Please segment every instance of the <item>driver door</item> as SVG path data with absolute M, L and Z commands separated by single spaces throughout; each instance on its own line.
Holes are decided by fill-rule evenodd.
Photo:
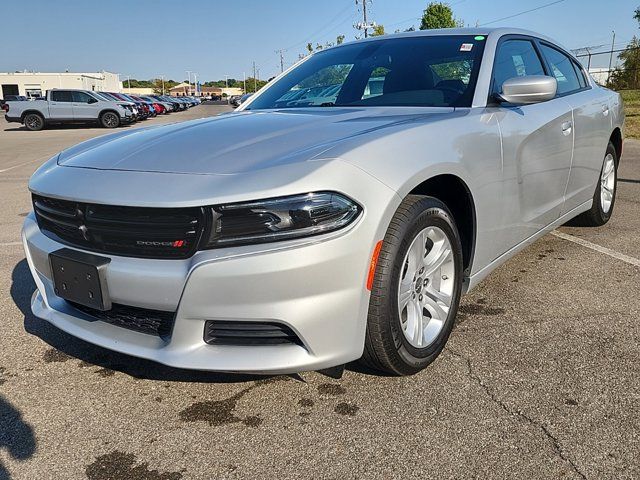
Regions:
M 525 240 L 560 217 L 564 201 L 564 194 L 570 172 L 573 150 L 573 129 L 572 108 L 564 99 L 557 97 L 551 100 L 535 104 L 517 106 L 504 103 L 496 108 L 495 114 L 499 123 L 502 137 L 504 182 L 503 186 L 505 206 L 503 210 L 508 243 L 504 246 L 504 250 Z M 507 37 L 499 43 L 494 66 L 492 93 L 500 93 L 505 80 L 515 77 L 529 75 L 548 75 L 534 40 L 526 37 Z

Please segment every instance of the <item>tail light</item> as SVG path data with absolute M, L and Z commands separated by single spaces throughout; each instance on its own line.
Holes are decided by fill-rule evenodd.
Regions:
M 9 105 L 5 103 L 2 107 L 2 108 L 7 114 L 9 111 Z

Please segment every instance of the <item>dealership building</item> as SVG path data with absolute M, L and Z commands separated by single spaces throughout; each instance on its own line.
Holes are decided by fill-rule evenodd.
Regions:
M 103 71 L 96 73 L 73 73 L 69 72 L 59 73 L 26 72 L 0 73 L 0 99 L 4 99 L 6 95 L 20 95 L 32 98 L 43 96 L 47 90 L 58 88 L 67 89 L 79 89 L 99 91 L 122 92 L 122 84 L 118 74 Z

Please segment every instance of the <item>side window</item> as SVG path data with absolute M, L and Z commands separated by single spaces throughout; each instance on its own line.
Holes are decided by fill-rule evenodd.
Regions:
M 52 91 L 52 93 L 51 97 L 52 101 L 61 102 L 71 102 L 73 101 L 71 92 L 70 91 L 66 91 L 56 90 L 57 91 Z
M 89 103 L 89 101 L 91 97 L 87 94 L 83 92 L 75 91 L 72 92 L 73 100 L 74 102 L 79 103 Z
M 581 88 L 585 88 L 588 85 L 584 72 L 580 66 L 575 62 L 573 62 L 573 64 L 577 74 L 579 82 Z
M 507 80 L 516 77 L 520 77 L 528 75 L 546 75 L 540 59 L 531 41 L 525 40 L 514 39 L 505 41 L 499 45 L 494 66 L 492 93 L 501 93 L 503 83 Z
M 386 76 L 390 71 L 387 67 L 378 67 L 373 70 L 368 79 L 365 88 L 364 92 L 361 98 L 362 99 L 370 98 L 383 95 L 383 89 Z
M 580 89 L 581 87 L 573 62 L 568 56 L 556 49 L 544 44 L 541 47 L 542 51 L 550 66 L 552 75 L 556 78 L 558 86 L 557 94 L 566 94 Z

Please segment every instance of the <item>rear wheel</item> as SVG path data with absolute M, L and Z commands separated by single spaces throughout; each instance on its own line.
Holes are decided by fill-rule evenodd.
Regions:
M 615 201 L 617 181 L 617 169 L 618 161 L 616 149 L 613 144 L 609 141 L 603 162 L 599 179 L 593 197 L 593 203 L 591 209 L 581 214 L 570 221 L 567 225 L 576 226 L 596 227 L 606 224 L 609 220 L 613 212 Z
M 100 120 L 101 125 L 105 128 L 117 128 L 120 124 L 120 119 L 119 115 L 113 112 L 106 112 L 101 115 Z
M 31 131 L 38 131 L 44 129 L 44 118 L 40 115 L 36 113 L 28 113 L 24 118 L 24 124 L 27 129 Z
M 462 250 L 458 231 L 449 211 L 443 203 L 432 197 L 410 195 L 403 202 L 394 216 L 384 239 L 378 260 L 370 300 L 364 353 L 362 361 L 369 366 L 388 373 L 399 375 L 413 374 L 424 368 L 436 358 L 444 347 L 453 327 L 462 289 Z

